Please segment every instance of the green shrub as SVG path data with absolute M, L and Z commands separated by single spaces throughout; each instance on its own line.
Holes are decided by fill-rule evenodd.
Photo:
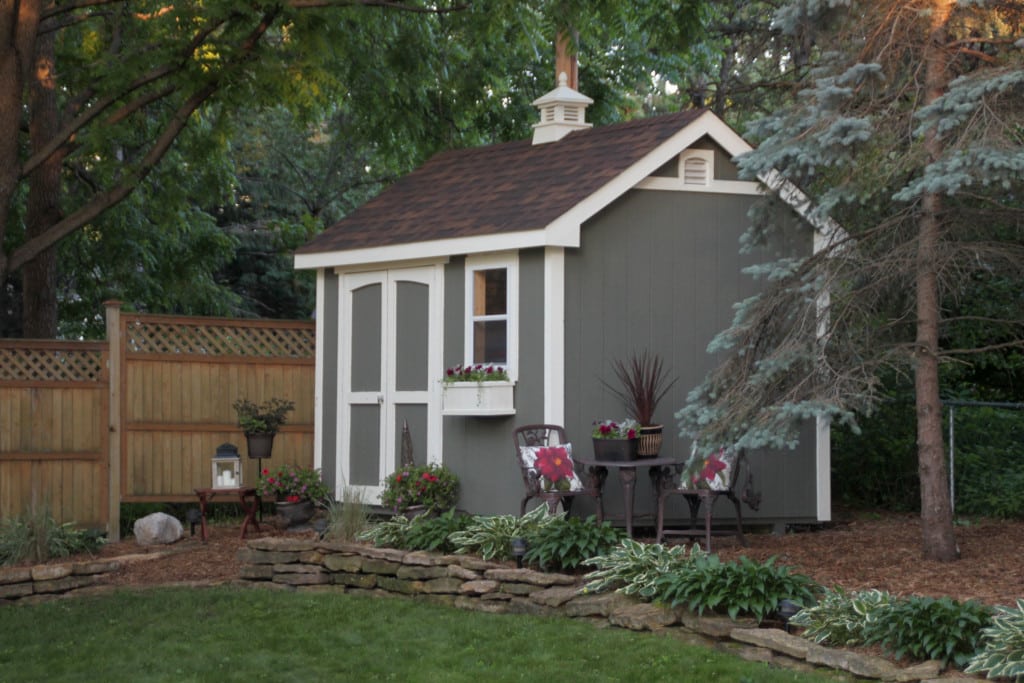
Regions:
M 979 648 L 983 628 L 991 623 L 991 610 L 987 606 L 971 601 L 961 603 L 948 597 L 938 598 L 914 596 L 894 601 L 876 610 L 866 621 L 864 627 L 865 644 L 879 644 L 899 660 L 906 656 L 919 660 L 935 659 L 947 663 L 951 661 L 959 665 L 964 665 Z
M 19 517 L 14 517 L 0 520 L 0 565 L 10 565 L 27 561 L 34 562 L 43 562 L 53 558 L 95 551 L 106 541 L 100 532 L 76 529 L 72 523 L 59 524 L 44 507 Z
M 692 563 L 706 554 L 695 543 L 688 555 L 685 545 L 668 547 L 661 544 L 645 544 L 625 537 L 618 545 L 606 554 L 590 558 L 582 564 L 598 567 L 585 575 L 585 590 L 589 592 L 602 592 L 611 590 L 652 600 L 657 592 L 655 583 L 659 576 L 679 572 L 685 572 Z
M 453 508 L 435 517 L 427 516 L 414 517 L 404 531 L 404 548 L 411 550 L 421 550 L 441 552 L 454 552 L 456 548 L 449 539 L 450 534 L 464 530 L 472 524 L 473 517 L 458 512 Z
M 804 628 L 802 636 L 818 643 L 829 644 L 842 647 L 859 645 L 865 642 L 864 626 L 870 615 L 877 615 L 892 602 L 892 598 L 888 592 L 872 590 L 848 594 L 839 587 L 834 590 L 826 590 L 820 601 L 813 606 L 806 606 L 789 620 L 790 625 Z
M 539 529 L 558 517 L 547 514 L 547 507 L 542 505 L 521 517 L 510 515 L 474 517 L 469 525 L 463 530 L 454 533 L 448 538 L 458 553 L 470 553 L 479 554 L 485 560 L 511 558 L 511 540 L 518 537 L 526 538 L 536 533 Z
M 1024 599 L 1018 599 L 1015 608 L 1000 606 L 991 618 L 991 623 L 982 630 L 983 649 L 973 655 L 965 673 L 980 673 L 987 672 L 987 677 L 991 679 L 1001 677 L 1012 678 L 1019 681 L 1024 677 Z
M 733 618 L 741 614 L 751 615 L 760 621 L 775 612 L 780 601 L 787 598 L 798 604 L 811 604 L 819 587 L 811 579 L 803 575 L 790 573 L 788 566 L 775 566 L 775 557 L 761 564 L 742 556 L 738 562 L 722 562 L 715 554 L 697 558 L 683 571 L 657 577 L 654 583 L 659 601 L 667 602 L 673 606 L 684 604 L 691 610 L 702 614 L 705 609 L 726 613 Z
M 527 564 L 539 566 L 542 570 L 549 571 L 571 570 L 576 568 L 587 559 L 607 552 L 621 541 L 625 532 L 614 527 L 608 522 L 598 523 L 593 515 L 584 520 L 576 517 L 557 517 L 527 537 L 528 547 L 524 560 Z

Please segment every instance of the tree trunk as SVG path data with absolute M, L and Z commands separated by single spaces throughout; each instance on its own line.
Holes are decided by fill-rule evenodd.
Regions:
M 7 221 L 10 216 L 19 178 L 20 160 L 19 150 L 21 139 L 18 133 L 21 127 L 23 103 L 21 98 L 31 64 L 40 12 L 40 0 L 0 0 L 0 132 L 0 180 L 0 283 L 5 283 L 8 272 L 6 251 L 2 248 L 5 244 Z
M 55 244 L 44 250 L 23 267 L 23 333 L 25 337 L 42 339 L 57 337 L 57 248 Z M 54 68 L 54 41 L 52 31 L 38 37 L 33 69 L 30 75 L 29 101 L 31 114 L 29 132 L 32 149 L 39 149 L 55 135 L 59 125 Z M 29 191 L 26 220 L 26 234 L 28 239 L 41 235 L 61 218 L 59 204 L 62 155 L 54 152 L 29 175 Z
M 915 377 L 919 472 L 921 491 L 921 521 L 924 556 L 929 559 L 953 562 L 959 555 L 954 534 L 943 438 L 941 402 L 939 388 L 939 329 L 941 313 L 937 262 L 940 246 L 942 199 L 931 192 L 922 198 L 922 212 L 918 225 L 918 247 L 916 265 L 917 328 Z M 936 0 L 931 17 L 931 30 L 923 55 L 926 75 L 924 104 L 929 104 L 942 95 L 949 81 L 948 56 L 944 48 L 946 41 L 946 26 L 955 0 Z M 942 143 L 931 129 L 923 143 L 931 161 L 938 158 Z

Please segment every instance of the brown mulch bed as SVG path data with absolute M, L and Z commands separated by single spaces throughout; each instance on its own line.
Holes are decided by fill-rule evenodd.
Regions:
M 724 559 L 734 559 L 742 555 L 761 561 L 775 555 L 777 564 L 784 564 L 826 586 L 840 586 L 847 590 L 879 589 L 903 595 L 948 596 L 962 601 L 972 599 L 991 604 L 1011 605 L 1024 594 L 1024 564 L 1019 560 L 1024 546 L 1024 521 L 982 520 L 955 528 L 962 559 L 951 564 L 923 560 L 919 519 L 912 515 L 882 514 L 877 515 L 851 514 L 833 523 L 783 535 L 747 531 L 748 547 L 741 547 L 734 537 L 715 537 L 713 550 Z M 246 542 L 239 538 L 239 525 L 212 525 L 208 543 L 187 535 L 182 541 L 166 547 L 140 547 L 131 538 L 104 546 L 99 557 L 124 557 L 121 570 L 107 577 L 107 583 L 124 586 L 156 585 L 229 581 L 238 578 L 240 565 L 236 553 Z M 286 534 L 292 537 L 312 536 L 312 532 L 290 532 L 278 528 L 269 519 L 259 532 L 249 532 L 248 538 Z

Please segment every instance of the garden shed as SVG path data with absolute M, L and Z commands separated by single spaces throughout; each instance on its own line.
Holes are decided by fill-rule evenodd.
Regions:
M 749 224 L 747 211 L 762 189 L 759 183 L 739 180 L 734 158 L 752 148 L 710 111 L 693 110 L 593 128 L 586 120 L 587 99 L 562 78 L 557 88 L 535 102 L 540 116 L 532 139 L 440 153 L 296 251 L 295 266 L 317 271 L 315 460 L 339 496 L 348 485 L 375 503 L 384 477 L 399 465 L 403 427 L 407 425 L 417 462 L 442 462 L 456 472 L 463 483 L 459 507 L 477 514 L 517 513 L 522 486 L 510 439 L 515 426 L 542 422 L 564 424 L 577 453 L 590 454 L 593 422 L 626 415 L 624 406 L 602 381 L 615 382 L 612 362 L 646 350 L 658 354 L 677 381 L 655 415 L 666 426 L 661 455 L 685 459 L 692 444 L 677 436 L 673 414 L 717 359 L 705 352 L 709 341 L 732 321 L 733 305 L 755 292 L 758 284 L 742 269 L 766 259 L 767 253 L 740 254 L 739 238 Z M 750 459 L 764 501 L 755 517 L 771 523 L 822 521 L 830 518 L 828 426 L 811 423 L 794 451 L 752 453 Z M 489 361 L 508 367 L 510 403 L 489 406 L 445 405 L 443 378 L 448 367 Z M 808 254 L 814 247 L 815 230 L 802 229 L 781 249 Z M 611 515 L 622 510 L 620 487 L 609 478 L 604 504 Z M 651 494 L 643 476 L 637 490 L 637 512 L 649 510 Z

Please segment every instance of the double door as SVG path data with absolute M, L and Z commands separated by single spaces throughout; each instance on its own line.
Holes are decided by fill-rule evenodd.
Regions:
M 396 469 L 400 462 L 403 429 L 407 424 L 416 462 L 440 461 L 440 401 L 443 265 L 418 267 L 342 275 L 340 344 L 339 449 L 339 468 L 344 484 L 361 492 L 364 503 L 376 503 L 385 477 Z

